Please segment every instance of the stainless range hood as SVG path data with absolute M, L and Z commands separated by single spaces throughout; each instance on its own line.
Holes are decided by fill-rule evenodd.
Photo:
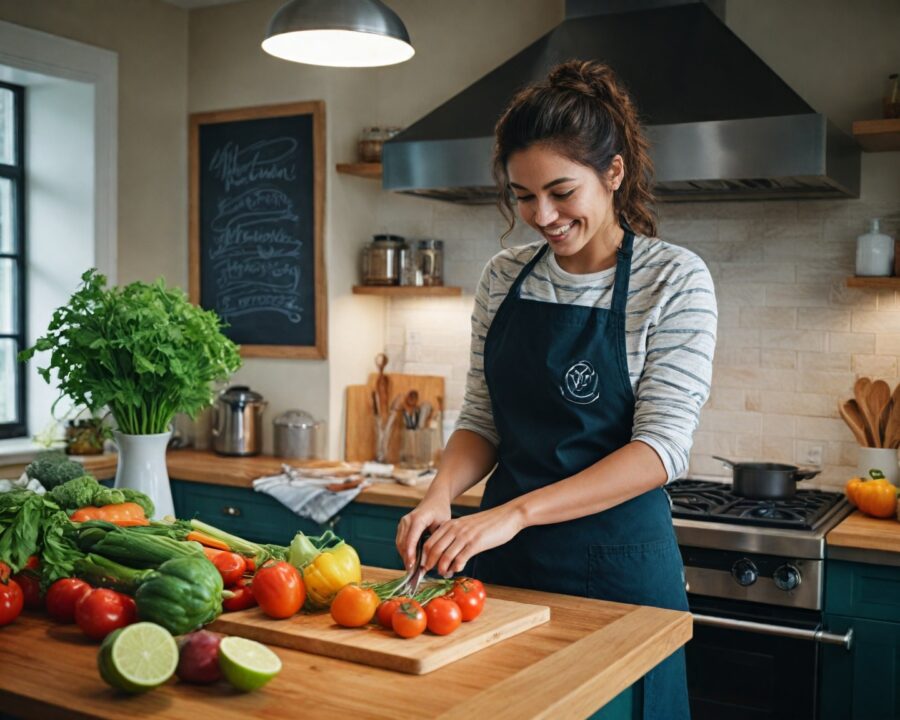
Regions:
M 860 156 L 854 141 L 813 110 L 719 19 L 722 5 L 688 0 L 567 0 L 566 21 L 384 144 L 383 188 L 395 191 L 466 204 L 494 203 L 497 194 L 489 169 L 495 123 L 513 93 L 525 84 L 544 78 L 549 68 L 570 58 L 602 60 L 614 68 L 635 99 L 652 145 L 656 196 L 662 201 L 857 197 L 859 193 Z

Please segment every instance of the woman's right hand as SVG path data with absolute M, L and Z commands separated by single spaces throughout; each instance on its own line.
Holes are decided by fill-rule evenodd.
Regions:
M 428 531 L 433 532 L 451 518 L 450 503 L 426 498 L 412 511 L 401 518 L 398 526 L 396 538 L 396 546 L 407 570 L 411 571 L 415 562 L 417 544 L 423 532 Z

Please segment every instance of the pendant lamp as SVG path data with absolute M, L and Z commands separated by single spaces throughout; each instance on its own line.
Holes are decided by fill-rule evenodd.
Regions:
M 408 33 L 400 17 L 379 0 L 290 0 L 275 13 L 270 22 L 262 47 L 265 52 L 286 60 L 307 64 L 340 67 L 376 67 L 404 62 L 415 54 Z

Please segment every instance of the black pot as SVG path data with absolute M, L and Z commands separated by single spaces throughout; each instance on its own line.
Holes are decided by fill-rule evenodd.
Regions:
M 797 482 L 814 477 L 820 473 L 821 469 L 803 468 L 788 464 L 761 462 L 735 462 L 719 456 L 712 456 L 732 469 L 733 473 L 733 491 L 735 495 L 751 499 L 774 500 L 789 498 L 795 495 Z

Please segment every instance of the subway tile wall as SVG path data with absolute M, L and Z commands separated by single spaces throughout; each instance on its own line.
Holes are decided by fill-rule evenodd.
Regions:
M 861 375 L 883 378 L 894 388 L 900 378 L 900 296 L 897 292 L 850 289 L 844 282 L 854 271 L 855 237 L 865 231 L 868 218 L 879 217 L 886 232 L 896 238 L 900 229 L 900 203 L 873 205 L 859 200 L 791 201 L 660 204 L 660 237 L 695 251 L 707 262 L 715 282 L 719 308 L 719 330 L 712 391 L 695 436 L 689 472 L 701 476 L 724 476 L 728 473 L 711 455 L 802 464 L 822 462 L 823 474 L 806 485 L 839 489 L 855 471 L 858 451 L 852 435 L 837 413 L 838 401 L 850 396 L 854 380 Z M 464 287 L 461 299 L 391 300 L 386 314 L 388 349 L 394 371 L 443 375 L 447 381 L 445 431 L 449 431 L 461 405 L 468 366 L 469 322 L 474 290 L 486 261 L 498 250 L 505 223 L 493 206 L 469 207 L 413 200 L 417 205 L 410 234 L 445 240 L 445 284 Z M 529 242 L 535 236 L 520 226 L 505 243 Z

